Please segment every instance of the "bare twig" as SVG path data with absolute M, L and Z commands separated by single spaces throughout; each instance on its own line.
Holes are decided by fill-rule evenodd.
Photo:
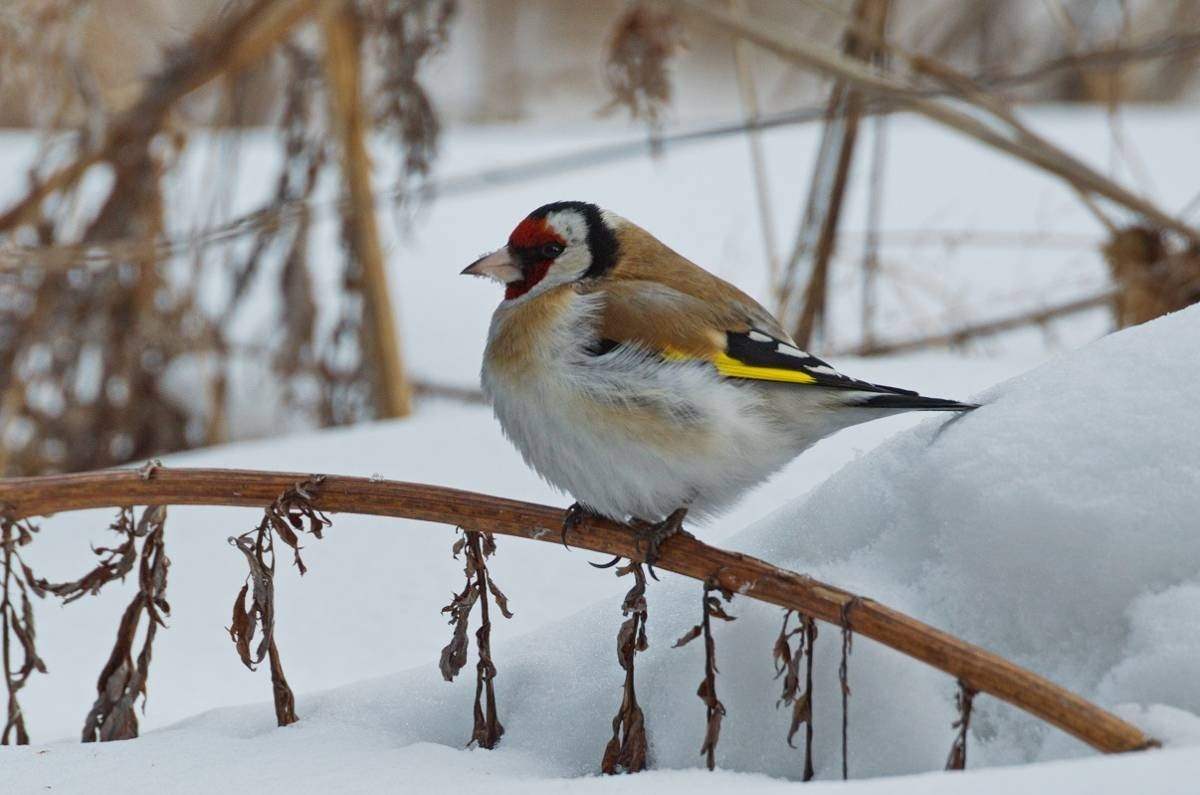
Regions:
M 223 19 L 220 23 L 198 35 L 186 57 L 148 83 L 140 99 L 109 125 L 104 141 L 97 147 L 84 152 L 74 161 L 35 183 L 27 195 L 0 217 L 0 231 L 8 230 L 25 222 L 33 216 L 44 197 L 75 184 L 92 165 L 115 157 L 132 142 L 144 141 L 160 128 L 159 121 L 179 100 L 223 74 L 234 72 L 257 60 L 317 7 L 330 6 L 342 0 L 257 0 L 242 10 Z
M 780 311 L 786 316 L 789 309 L 790 292 L 801 260 L 809 260 L 809 276 L 793 335 L 798 345 L 807 349 L 811 343 L 814 331 L 824 320 L 830 260 L 834 252 L 843 201 L 856 143 L 863 101 L 862 93 L 851 84 L 838 79 L 830 95 L 827 120 L 824 128 L 818 157 L 802 223 L 795 246 L 785 268 L 780 297 Z M 883 53 L 872 41 L 882 39 L 891 0 L 856 0 L 853 18 L 861 24 L 846 33 L 842 49 L 846 57 L 868 62 L 876 61 Z M 872 40 L 857 34 L 858 26 L 873 32 Z
M 1022 311 L 1012 315 L 991 320 L 967 325 L 948 331 L 889 342 L 865 341 L 858 346 L 840 351 L 839 355 L 858 356 L 875 356 L 940 347 L 949 347 L 962 345 L 971 340 L 996 334 L 1027 326 L 1044 324 L 1053 320 L 1093 309 L 1110 305 L 1116 292 L 1110 289 L 1095 295 L 1069 301 L 1049 307 Z
M 842 710 L 841 735 L 842 757 L 842 780 L 848 779 L 849 764 L 848 757 L 848 720 L 849 698 L 851 694 L 848 679 L 848 661 L 852 649 L 853 631 L 851 627 L 850 614 L 851 609 L 858 606 L 860 600 L 856 597 L 843 604 L 841 618 L 841 657 L 838 670 L 838 675 L 840 686 Z
M 959 716 L 952 726 L 958 730 L 947 760 L 945 770 L 965 770 L 967 760 L 967 741 L 970 729 L 970 722 L 976 691 L 960 681 L 956 695 L 956 706 Z
M 1034 673 L 874 601 L 740 553 L 716 549 L 691 536 L 676 534 L 662 544 L 655 567 L 704 582 L 711 580 L 731 592 L 791 609 L 839 626 L 846 624 L 855 632 L 956 677 L 973 688 L 1007 702 L 1105 752 L 1141 750 L 1156 742 L 1127 722 Z M 134 469 L 0 480 L 0 501 L 9 504 L 11 519 L 82 509 L 129 504 L 271 506 L 282 492 L 308 476 L 297 474 L 239 470 L 164 468 L 147 481 Z M 565 515 L 561 509 L 441 487 L 364 478 L 327 476 L 311 503 L 316 510 L 399 517 L 441 523 L 481 531 L 557 543 Z M 584 516 L 571 540 L 575 547 L 640 560 L 639 536 L 632 528 L 593 516 Z M 853 600 L 856 605 L 849 616 L 843 616 L 843 607 Z
M 780 263 L 776 247 L 776 236 L 767 171 L 760 130 L 757 126 L 761 116 L 754 73 L 750 66 L 749 44 L 740 38 L 734 40 L 733 46 L 736 71 L 744 121 L 747 127 L 746 134 L 750 157 L 764 253 L 768 271 L 768 283 L 772 293 L 778 290 Z M 744 0 L 728 0 L 731 11 L 741 16 L 746 14 Z
M 1082 192 L 1096 194 L 1142 217 L 1155 226 L 1175 232 L 1191 242 L 1200 242 L 1200 232 L 1110 179 L 1057 145 L 1012 124 L 1016 117 L 1011 114 L 996 116 L 998 98 L 989 94 L 990 103 L 978 105 L 995 117 L 989 122 L 955 109 L 949 104 L 917 95 L 908 83 L 813 42 L 790 40 L 763 25 L 739 19 L 719 8 L 694 0 L 666 0 L 669 4 L 687 9 L 731 33 L 744 37 L 784 59 L 846 81 L 865 93 L 886 97 L 903 107 L 1062 178 Z M 973 104 L 980 99 L 977 95 L 962 96 L 963 81 L 972 82 L 966 76 L 956 74 L 957 84 L 943 86 Z M 933 59 L 916 56 L 927 66 L 934 64 Z M 945 76 L 950 70 L 939 63 L 936 68 Z

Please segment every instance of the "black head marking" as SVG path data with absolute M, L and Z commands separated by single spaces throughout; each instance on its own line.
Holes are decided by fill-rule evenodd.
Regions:
M 531 213 L 529 217 L 542 218 L 553 212 L 568 210 L 577 212 L 584 218 L 588 229 L 586 241 L 591 255 L 591 264 L 581 278 L 596 278 L 611 270 L 616 264 L 619 254 L 619 243 L 613 231 L 604 221 L 601 209 L 594 204 L 578 201 L 560 201 L 541 206 Z

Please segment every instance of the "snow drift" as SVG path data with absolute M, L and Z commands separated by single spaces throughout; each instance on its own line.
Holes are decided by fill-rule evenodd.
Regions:
M 1028 666 L 1126 715 L 1171 745 L 1200 741 L 1200 490 L 1200 422 L 1191 396 L 1200 392 L 1200 307 L 1107 338 L 975 397 L 984 407 L 959 419 L 933 418 L 846 467 L 814 492 L 725 543 L 878 599 Z M 49 761 L 32 748 L 5 752 L 4 766 L 23 782 L 79 784 L 130 763 L 153 765 L 164 776 L 188 776 L 218 764 L 230 775 L 318 789 L 323 776 L 346 775 L 366 789 L 388 779 L 452 788 L 458 775 L 477 778 L 491 770 L 510 784 L 595 773 L 620 696 L 621 675 L 613 653 L 624 581 L 611 583 L 613 597 L 514 641 L 506 624 L 495 627 L 498 699 L 507 732 L 497 752 L 457 751 L 470 734 L 471 677 L 446 686 L 433 661 L 406 672 L 299 699 L 300 725 L 276 730 L 267 704 L 214 711 L 139 740 L 98 747 L 52 745 Z M 954 683 L 941 674 L 860 637 L 850 660 L 850 770 L 855 777 L 937 770 L 944 761 L 952 736 Z M 728 709 L 717 760 L 725 768 L 795 778 L 803 756 L 785 745 L 788 714 L 776 710 L 771 651 L 781 612 L 739 597 L 730 608 L 739 620 L 716 628 L 720 696 Z M 651 650 L 638 657 L 638 690 L 647 717 L 653 764 L 660 768 L 696 767 L 703 733 L 703 705 L 694 693 L 703 671 L 701 646 L 670 647 L 700 615 L 699 585 L 668 578 L 649 590 Z M 993 700 L 979 697 L 970 752 L 970 766 L 1042 760 L 1085 753 L 1078 744 Z M 817 776 L 832 779 L 840 770 L 837 629 L 825 626 L 818 642 L 815 712 Z M 1089 792 L 1151 776 L 1158 755 L 1166 770 L 1196 770 L 1196 759 L 1189 750 L 1089 762 L 1077 769 L 1096 771 Z M 734 787 L 734 778 L 681 773 L 645 777 L 645 785 Z M 526 551 L 504 542 L 492 572 L 505 587 Z M 592 578 L 579 555 L 559 552 L 554 565 Z M 775 786 L 765 778 L 735 777 L 738 788 Z M 1076 767 L 1044 767 L 1055 783 Z

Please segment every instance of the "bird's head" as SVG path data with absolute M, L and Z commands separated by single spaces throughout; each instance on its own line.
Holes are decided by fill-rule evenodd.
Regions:
M 506 246 L 480 257 L 461 273 L 493 278 L 505 284 L 505 300 L 513 300 L 562 284 L 601 276 L 616 264 L 619 245 L 614 228 L 619 222 L 616 216 L 592 204 L 575 201 L 565 201 L 545 205 L 535 210 L 519 223 L 510 235 Z

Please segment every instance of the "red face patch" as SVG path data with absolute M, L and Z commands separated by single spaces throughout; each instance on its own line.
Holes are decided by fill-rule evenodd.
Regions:
M 545 218 L 527 217 L 514 229 L 509 238 L 508 247 L 513 259 L 520 265 L 524 278 L 506 285 L 505 297 L 508 301 L 526 293 L 545 277 L 554 261 L 552 257 L 548 258 L 540 253 L 542 248 L 549 244 L 565 245 L 565 241 L 551 228 Z

